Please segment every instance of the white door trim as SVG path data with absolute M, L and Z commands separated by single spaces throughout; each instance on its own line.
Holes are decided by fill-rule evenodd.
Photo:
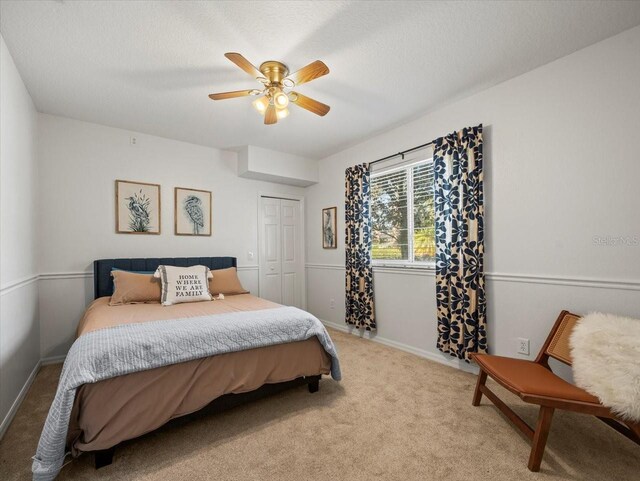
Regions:
M 302 284 L 301 289 L 301 300 L 302 306 L 306 311 L 307 305 L 306 280 L 306 240 L 305 213 L 305 199 L 304 195 L 290 194 L 286 194 L 268 191 L 258 191 L 257 195 L 258 219 L 258 247 L 257 251 L 258 259 L 259 293 L 263 292 L 262 279 L 262 273 L 260 265 L 260 252 L 262 244 L 262 233 L 261 229 L 262 221 L 262 210 L 260 204 L 261 197 L 268 197 L 272 198 L 299 201 L 300 236 L 300 245 L 301 261 L 303 268 L 301 279 Z

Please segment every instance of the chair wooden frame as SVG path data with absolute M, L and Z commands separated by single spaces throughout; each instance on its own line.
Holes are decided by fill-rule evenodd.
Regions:
M 621 419 L 600 403 L 594 403 L 556 397 L 540 396 L 520 392 L 497 376 L 493 375 L 490 369 L 483 365 L 479 359 L 487 354 L 471 354 L 471 357 L 480 367 L 472 402 L 473 406 L 479 406 L 483 393 L 531 442 L 532 446 L 528 463 L 528 469 L 534 472 L 539 471 L 555 409 L 561 409 L 595 416 L 608 425 L 631 440 L 640 445 L 640 424 L 631 422 Z M 492 391 L 485 385 L 488 375 L 506 389 L 518 396 L 525 402 L 541 406 L 535 428 L 531 427 L 509 407 Z M 536 363 L 551 371 L 548 361 L 552 357 L 571 366 L 571 361 L 553 355 L 550 351 L 551 344 L 558 330 L 564 323 L 567 316 L 578 316 L 567 311 L 563 310 L 558 317 L 550 333 L 535 360 L 530 362 Z

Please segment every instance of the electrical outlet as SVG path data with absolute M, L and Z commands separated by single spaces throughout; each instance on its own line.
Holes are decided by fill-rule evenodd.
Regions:
M 335 300 L 336 299 L 332 298 L 330 300 L 330 309 L 335 309 Z
M 137 138 L 134 136 L 130 136 L 130 145 L 137 145 Z
M 530 343 L 529 339 L 521 338 L 517 338 L 517 352 L 518 354 L 529 355 L 530 351 Z

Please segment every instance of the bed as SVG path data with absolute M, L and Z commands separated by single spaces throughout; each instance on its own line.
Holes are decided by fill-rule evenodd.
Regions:
M 326 331 L 312 315 L 294 308 L 287 308 L 250 294 L 227 296 L 220 300 L 163 306 L 159 304 L 132 304 L 109 307 L 109 299 L 113 289 L 112 269 L 149 272 L 161 265 L 182 266 L 204 265 L 214 270 L 237 266 L 234 257 L 193 258 L 107 259 L 94 261 L 94 299 L 79 324 L 76 342 L 67 357 L 56 399 L 71 389 L 61 387 L 63 378 L 77 378 L 79 372 L 86 376 L 86 365 L 99 365 L 123 364 L 122 358 L 112 362 L 105 352 L 85 350 L 82 357 L 77 354 L 76 346 L 93 337 L 109 335 L 109 344 L 122 332 L 143 333 L 140 337 L 145 339 L 143 355 L 150 349 L 171 353 L 173 348 L 150 343 L 151 334 L 170 326 L 181 329 L 175 337 L 195 336 L 187 341 L 193 345 L 203 337 L 207 339 L 226 336 L 226 332 L 201 334 L 199 325 L 211 329 L 240 329 L 237 325 L 275 326 L 278 333 L 274 339 L 266 340 L 256 333 L 248 348 L 224 348 L 215 355 L 180 357 L 184 349 L 175 348 L 178 361 L 148 368 L 118 368 L 121 375 L 106 375 L 95 369 L 87 379 L 97 379 L 93 382 L 77 383 L 73 398 L 68 402 L 70 411 L 64 444 L 76 456 L 84 452 L 94 452 L 96 468 L 111 464 L 116 445 L 154 430 L 173 419 L 195 412 L 215 401 L 219 406 L 224 398 L 235 398 L 233 403 L 295 385 L 307 384 L 310 392 L 317 392 L 321 375 L 331 374 L 339 380 L 339 368 L 335 350 Z M 51 464 L 53 447 L 47 431 L 53 411 L 58 422 L 58 412 L 65 412 L 54 400 L 34 461 L 34 479 L 53 479 L 59 470 Z M 288 316 L 307 319 L 298 328 L 284 318 Z M 139 355 L 126 354 L 124 364 L 135 361 Z M 293 333 L 282 334 L 282 325 Z M 126 344 L 135 337 L 124 337 Z

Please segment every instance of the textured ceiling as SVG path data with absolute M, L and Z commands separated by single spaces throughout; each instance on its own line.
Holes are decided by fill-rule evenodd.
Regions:
M 433 108 L 496 84 L 634 26 L 640 24 L 640 2 L 597 1 L 451 2 L 148 2 L 1 1 L 0 6 L 0 30 L 39 111 L 221 148 L 231 148 L 250 144 L 319 159 Z M 274 126 L 266 126 L 252 108 L 250 98 L 214 102 L 206 98 L 210 92 L 254 88 L 259 84 L 222 56 L 227 50 L 240 52 L 256 65 L 267 59 L 281 60 L 293 70 L 319 58 L 331 68 L 330 75 L 299 87 L 299 91 L 332 106 L 324 119 L 292 106 L 290 117 Z

